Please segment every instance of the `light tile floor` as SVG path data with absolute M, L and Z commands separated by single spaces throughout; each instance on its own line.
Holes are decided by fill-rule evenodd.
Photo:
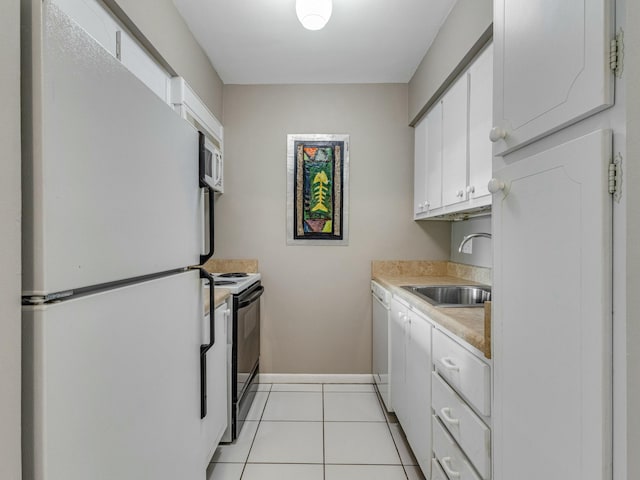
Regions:
M 217 449 L 207 472 L 207 480 L 425 480 L 400 428 L 393 418 L 386 415 L 372 385 L 354 384 L 261 384 L 243 429 L 235 444 L 221 446 Z

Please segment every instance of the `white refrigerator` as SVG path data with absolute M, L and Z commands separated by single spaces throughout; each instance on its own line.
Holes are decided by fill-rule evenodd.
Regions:
M 205 462 L 201 442 L 205 425 L 203 404 L 209 385 L 202 381 L 207 344 L 212 340 L 209 320 L 204 318 L 202 271 L 188 267 L 201 264 L 205 224 L 199 160 L 200 134 L 179 116 L 52 3 L 28 2 L 33 10 L 24 16 L 23 103 L 24 164 L 23 171 L 23 478 L 41 480 L 132 479 L 205 479 Z

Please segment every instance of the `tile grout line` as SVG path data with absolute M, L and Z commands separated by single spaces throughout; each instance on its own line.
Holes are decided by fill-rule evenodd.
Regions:
M 252 448 L 253 448 L 258 431 L 262 422 L 262 418 L 271 393 L 271 387 L 267 393 L 267 398 L 260 414 L 257 427 L 252 440 L 251 445 L 248 451 L 241 474 L 240 479 L 241 480 L 243 476 L 247 466 L 249 457 L 251 453 Z
M 325 384 L 321 384 L 322 398 L 322 429 L 323 433 L 322 437 L 323 459 L 323 480 L 326 480 L 326 462 L 325 439 L 325 403 L 324 405 L 325 399 Z
M 374 385 L 374 389 L 380 408 L 382 409 L 382 413 L 385 419 L 386 424 L 390 435 L 397 453 L 401 465 L 406 478 L 408 479 L 408 473 L 403 461 L 395 438 L 391 429 L 385 406 L 383 401 L 378 391 Z

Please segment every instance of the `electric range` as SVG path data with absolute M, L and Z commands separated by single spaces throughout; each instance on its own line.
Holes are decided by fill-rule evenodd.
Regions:
M 222 438 L 222 442 L 232 442 L 237 438 L 244 423 L 257 391 L 259 367 L 260 345 L 260 298 L 264 291 L 259 273 L 227 273 L 223 274 L 213 274 L 215 287 L 228 289 L 232 295 L 233 306 L 232 311 L 232 325 L 228 341 L 230 353 L 228 360 L 230 386 L 229 397 L 228 427 Z

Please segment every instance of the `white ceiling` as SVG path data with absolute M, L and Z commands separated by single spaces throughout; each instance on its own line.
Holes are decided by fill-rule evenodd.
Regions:
M 333 14 L 326 27 L 319 31 L 308 31 L 298 22 L 295 11 L 295 0 L 175 0 L 173 1 L 225 84 L 359 83 L 408 83 L 456 0 L 333 0 Z

